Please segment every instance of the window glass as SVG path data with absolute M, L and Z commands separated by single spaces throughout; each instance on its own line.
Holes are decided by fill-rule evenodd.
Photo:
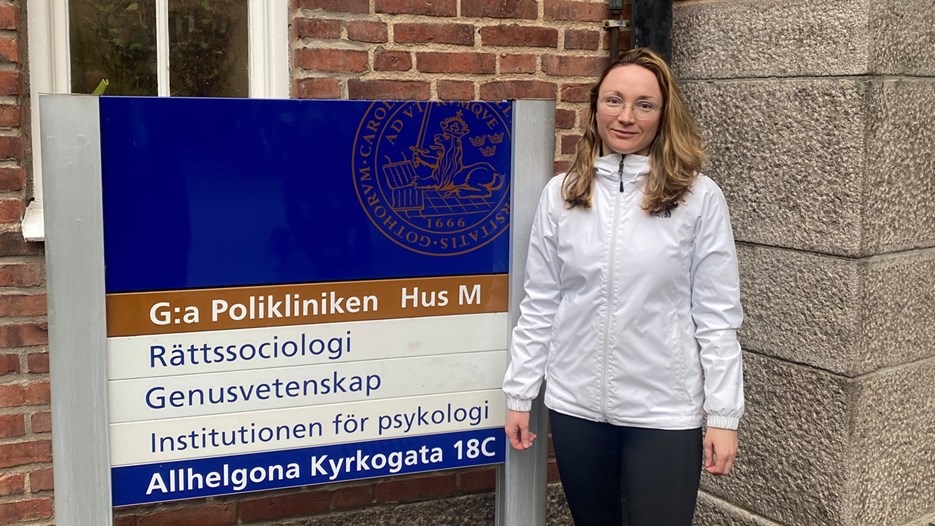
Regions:
M 109 95 L 157 95 L 155 1 L 117 0 L 70 0 L 69 4 L 72 93 L 91 93 L 104 78 L 110 82 L 106 92 Z
M 171 96 L 220 97 L 247 97 L 249 88 L 248 79 L 248 34 L 247 29 L 248 11 L 247 0 L 169 0 L 170 81 Z

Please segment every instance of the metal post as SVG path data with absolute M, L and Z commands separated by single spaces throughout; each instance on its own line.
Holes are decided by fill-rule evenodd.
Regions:
M 511 328 L 518 319 L 520 302 L 524 296 L 523 281 L 528 243 L 533 218 L 542 189 L 554 174 L 555 114 L 555 101 L 515 101 L 513 108 L 513 170 L 511 214 L 510 311 Z M 541 526 L 545 524 L 547 471 L 548 429 L 547 414 L 540 398 L 534 403 L 529 427 L 539 436 L 531 448 L 521 452 L 515 451 L 507 444 L 506 464 L 498 469 L 497 477 L 496 522 L 497 526 Z
M 56 523 L 63 526 L 103 526 L 112 524 L 112 515 L 107 388 L 106 331 L 99 105 L 99 97 L 66 95 L 40 96 L 47 273 L 53 434 L 53 450 Z

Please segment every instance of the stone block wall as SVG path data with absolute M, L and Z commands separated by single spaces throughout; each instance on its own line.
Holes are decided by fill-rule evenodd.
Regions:
M 935 520 L 935 240 L 935 214 L 931 205 L 935 181 L 935 52 L 919 43 L 934 41 L 935 3 L 919 1 L 732 1 L 676 1 L 673 25 L 673 59 L 712 155 L 706 171 L 722 186 L 729 201 L 739 250 L 746 321 L 740 337 L 745 351 L 748 412 L 742 425 L 740 458 L 733 476 L 722 479 L 704 476 L 698 524 L 888 526 Z

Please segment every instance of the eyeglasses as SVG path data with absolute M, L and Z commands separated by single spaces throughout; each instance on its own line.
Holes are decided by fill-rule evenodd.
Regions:
M 629 104 L 625 103 L 620 97 L 614 96 L 606 96 L 598 100 L 598 110 L 607 115 L 619 115 L 627 105 L 629 105 L 635 119 L 640 120 L 645 120 L 653 118 L 660 110 L 660 107 L 650 101 L 642 100 Z

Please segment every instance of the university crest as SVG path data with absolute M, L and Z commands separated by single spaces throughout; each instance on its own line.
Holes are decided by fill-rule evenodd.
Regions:
M 511 160 L 510 105 L 505 103 L 467 102 L 452 103 L 379 101 L 372 104 L 360 122 L 354 145 L 353 162 L 354 184 L 362 207 L 375 227 L 396 243 L 412 251 L 429 255 L 454 255 L 466 253 L 485 245 L 506 231 L 509 225 L 510 205 L 509 197 Z

